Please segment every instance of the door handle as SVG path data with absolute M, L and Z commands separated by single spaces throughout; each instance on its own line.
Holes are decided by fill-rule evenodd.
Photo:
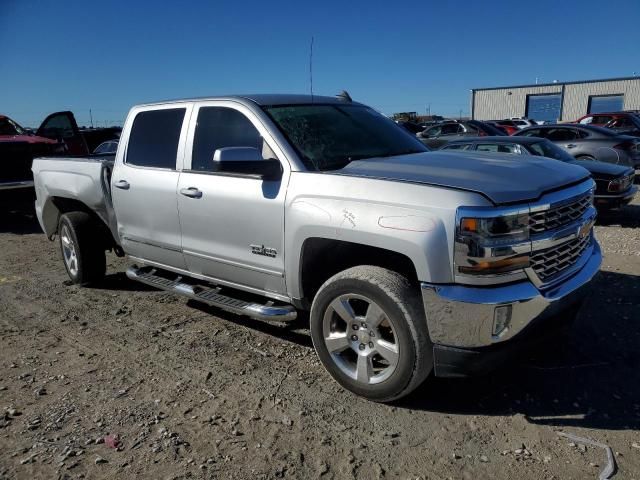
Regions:
M 114 186 L 117 188 L 127 190 L 130 188 L 130 184 L 125 180 L 120 180 L 116 182 L 115 181 Z
M 578 146 L 575 144 L 568 144 L 567 143 L 566 148 L 574 148 Z
M 195 187 L 190 187 L 188 188 L 182 188 L 180 191 L 181 194 L 188 197 L 193 198 L 201 198 L 202 196 L 202 192 L 198 189 Z

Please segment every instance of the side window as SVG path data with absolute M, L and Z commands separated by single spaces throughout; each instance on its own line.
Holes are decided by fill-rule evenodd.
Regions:
M 176 169 L 176 159 L 180 134 L 185 112 L 184 107 L 176 109 L 165 109 L 141 112 L 137 114 L 134 120 L 129 139 L 127 150 L 126 163 L 142 167 Z
M 583 118 L 579 123 L 584 125 L 588 125 L 592 123 L 593 121 L 593 117 L 591 116 L 590 116 Z
M 264 158 L 274 158 L 275 156 L 267 144 L 263 140 L 258 131 L 247 117 L 237 110 L 224 107 L 203 107 L 199 109 L 194 139 L 191 170 L 200 171 L 213 171 L 214 165 L 212 161 L 214 153 L 217 149 L 229 147 L 253 147 L 261 151 Z
M 426 131 L 426 135 L 422 135 L 424 136 L 431 137 L 435 137 L 440 135 L 442 131 L 442 127 L 440 126 L 436 126 L 431 128 Z
M 520 135 L 530 137 L 546 137 L 546 130 L 542 129 L 528 129 L 520 134 Z
M 514 154 L 519 153 L 519 148 L 514 144 L 478 144 L 476 150 L 486 152 L 509 153 Z
M 461 131 L 462 129 L 461 125 L 457 124 L 446 124 L 442 126 L 442 128 L 441 135 L 452 135 L 457 133 Z
M 468 150 L 470 146 L 471 145 L 465 144 L 449 144 L 440 149 L 443 150 Z
M 549 133 L 546 138 L 547 138 L 551 141 L 568 141 L 573 140 L 577 138 L 576 132 L 574 130 L 565 128 L 557 128 L 549 131 Z

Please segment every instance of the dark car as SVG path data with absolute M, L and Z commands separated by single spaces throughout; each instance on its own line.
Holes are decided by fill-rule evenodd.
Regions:
M 610 129 L 620 134 L 629 135 L 637 137 L 640 137 L 640 115 L 634 114 L 631 114 L 623 116 L 617 117 L 608 122 L 604 127 Z
M 396 123 L 401 126 L 414 135 L 424 130 L 424 127 L 416 123 L 409 121 L 397 121 Z
M 95 155 L 114 155 L 116 154 L 119 141 L 117 140 L 110 140 L 102 143 L 91 152 Z
M 487 123 L 475 120 L 469 120 L 465 121 L 452 121 L 444 122 L 426 129 L 422 132 L 417 134 L 417 137 L 430 148 L 437 149 L 452 141 L 465 139 L 469 137 L 486 136 L 506 136 L 505 133 L 494 126 Z
M 587 125 L 567 124 L 560 125 L 547 125 L 527 128 L 517 132 L 515 136 L 535 137 L 544 138 L 559 146 L 578 159 L 595 160 L 638 168 L 640 168 L 640 139 L 632 136 L 622 135 L 605 128 Z
M 627 204 L 633 199 L 639 187 L 633 185 L 635 173 L 632 168 L 619 165 L 587 160 L 577 160 L 565 151 L 547 140 L 533 137 L 510 136 L 512 137 L 478 137 L 452 142 L 444 146 L 441 150 L 447 150 L 501 153 L 511 154 L 517 159 L 516 155 L 525 155 L 542 156 L 581 166 L 590 172 L 596 184 L 594 203 L 596 207 L 603 210 L 617 208 Z

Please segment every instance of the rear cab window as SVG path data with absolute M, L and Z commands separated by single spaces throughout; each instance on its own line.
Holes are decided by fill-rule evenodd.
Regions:
M 125 163 L 131 165 L 141 167 L 167 169 L 175 170 L 178 146 L 186 109 L 182 108 L 170 108 L 139 112 L 134 119 L 128 142 Z

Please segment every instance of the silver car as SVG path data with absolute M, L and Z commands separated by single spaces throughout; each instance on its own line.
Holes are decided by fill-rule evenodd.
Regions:
M 566 125 L 549 125 L 526 128 L 513 135 L 520 136 L 545 138 L 566 150 L 576 159 L 589 160 L 596 160 L 633 167 L 639 170 L 640 166 L 640 139 L 631 136 L 621 135 L 608 129 L 594 126 L 570 124 Z

